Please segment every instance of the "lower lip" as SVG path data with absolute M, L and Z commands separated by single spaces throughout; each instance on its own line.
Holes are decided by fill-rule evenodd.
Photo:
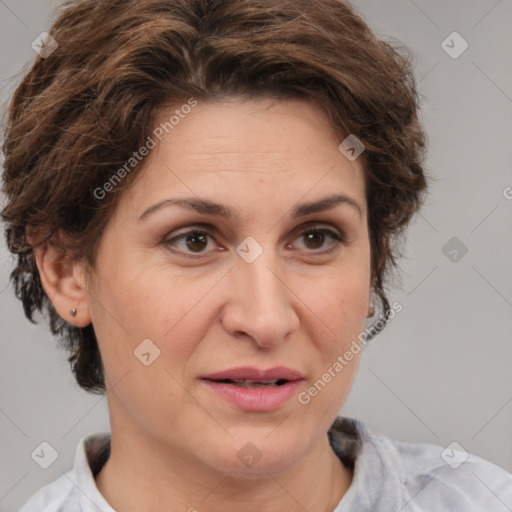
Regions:
M 214 392 L 232 404 L 241 409 L 248 411 L 274 411 L 281 407 L 296 394 L 297 389 L 301 386 L 302 380 L 291 381 L 280 386 L 275 386 L 249 389 L 236 386 L 231 384 L 218 382 L 202 379 L 203 382 Z

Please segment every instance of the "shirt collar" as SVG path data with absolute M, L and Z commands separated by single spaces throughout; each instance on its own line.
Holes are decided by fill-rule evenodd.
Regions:
M 362 421 L 351 418 L 338 416 L 329 431 L 329 439 L 333 449 L 343 463 L 354 468 L 353 480 L 349 488 L 333 512 L 351 511 L 366 512 L 395 512 L 401 509 L 403 501 L 402 490 L 402 485 L 404 478 L 400 471 L 401 465 L 397 459 L 395 451 L 391 449 L 386 438 L 376 437 Z
M 80 492 L 80 508 L 82 512 L 115 512 L 98 490 L 94 477 L 99 471 L 108 457 L 111 435 L 108 433 L 97 433 L 81 439 L 77 448 L 74 463 L 76 482 L 74 482 Z

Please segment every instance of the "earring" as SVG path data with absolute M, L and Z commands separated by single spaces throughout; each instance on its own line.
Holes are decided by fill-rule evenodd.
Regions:
M 77 309 L 75 308 L 71 309 L 70 312 L 71 316 L 75 317 L 77 313 Z

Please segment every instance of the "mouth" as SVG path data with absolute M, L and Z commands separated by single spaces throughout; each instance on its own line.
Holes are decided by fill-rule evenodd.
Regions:
M 226 384 L 230 384 L 237 387 L 248 389 L 255 389 L 269 387 L 281 386 L 286 384 L 291 381 L 284 379 L 276 379 L 259 381 L 242 379 L 232 380 L 234 379 L 203 379 L 206 380 Z
M 303 380 L 303 376 L 301 372 L 297 370 L 281 366 L 267 369 L 260 369 L 253 367 L 238 367 L 213 373 L 202 377 L 204 379 L 248 388 L 272 386 L 282 386 L 288 382 L 292 382 L 298 380 Z
M 207 375 L 201 378 L 210 392 L 239 409 L 247 411 L 274 411 L 285 405 L 296 392 L 304 380 L 303 376 L 299 371 L 283 367 L 278 367 L 265 370 L 249 367 L 240 367 Z

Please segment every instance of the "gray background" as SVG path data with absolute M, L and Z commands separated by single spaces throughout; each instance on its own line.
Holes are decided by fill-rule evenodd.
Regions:
M 410 227 L 401 276 L 390 297 L 403 303 L 403 310 L 364 352 L 357 378 L 341 414 L 364 420 L 374 432 L 404 441 L 433 443 L 445 447 L 453 441 L 512 472 L 512 340 L 512 199 L 511 157 L 512 133 L 511 0 L 413 0 L 362 0 L 354 2 L 378 34 L 402 41 L 412 49 L 421 91 L 425 96 L 423 116 L 430 139 L 429 171 L 434 179 L 427 205 Z M 33 327 L 23 316 L 21 305 L 14 297 L 7 280 L 12 263 L 3 243 L 0 247 L 0 323 L 1 329 L 0 386 L 0 510 L 14 511 L 39 488 L 71 467 L 77 441 L 86 434 L 109 429 L 106 398 L 84 393 L 74 382 L 64 353 L 59 352 L 44 323 Z M 57 3 L 46 0 L 0 0 L 0 100 L 3 104 L 16 87 L 19 71 L 35 57 L 30 43 L 41 32 L 49 28 L 51 8 Z M 29 456 L 42 441 L 48 441 L 60 454 L 55 463 L 44 471 Z M 455 30 L 469 43 L 469 48 L 457 59 L 450 58 L 440 44 Z M 441 250 L 453 236 L 459 239 L 458 261 L 452 262 Z M 460 244 L 466 245 L 468 253 L 461 257 Z

